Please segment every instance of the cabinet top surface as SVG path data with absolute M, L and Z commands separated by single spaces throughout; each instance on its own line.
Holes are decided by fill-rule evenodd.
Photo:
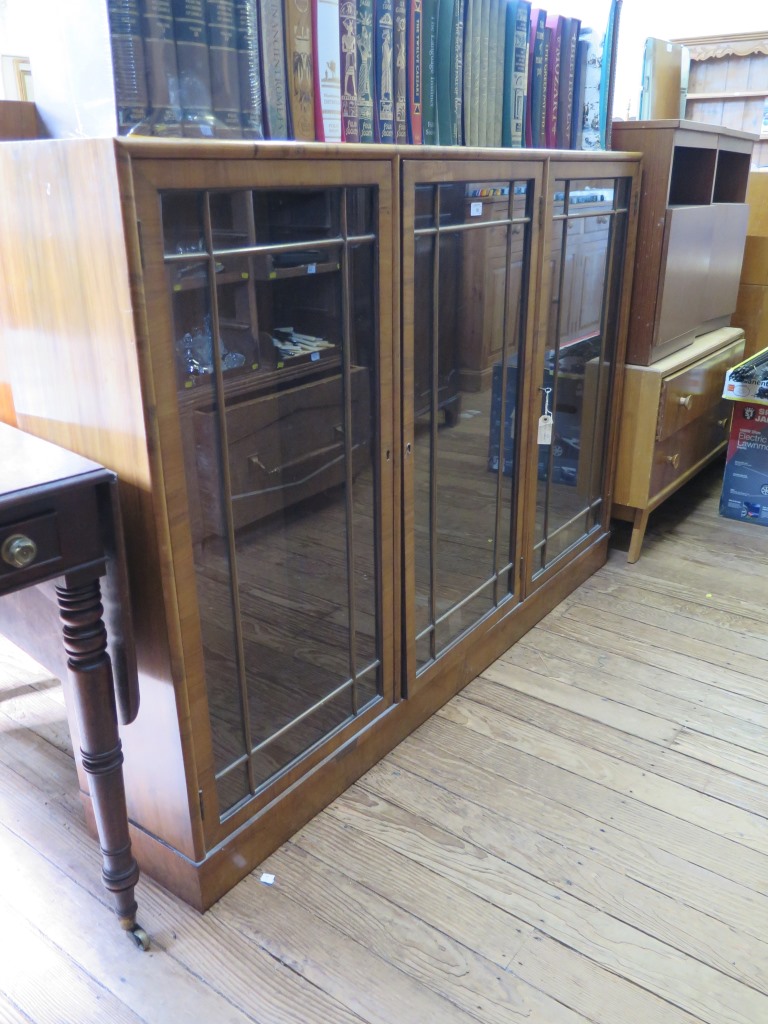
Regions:
M 661 120 L 631 121 L 613 121 L 612 131 L 620 133 L 625 130 L 680 131 L 700 132 L 755 142 L 760 138 L 755 134 L 711 123 L 679 119 L 663 119 Z
M 137 137 L 92 139 L 45 139 L 9 142 L 0 142 L 0 150 L 32 147 L 39 152 L 49 147 L 114 147 L 116 151 L 137 159 L 251 160 L 258 159 L 350 159 L 372 161 L 390 161 L 394 159 L 455 161 L 500 160 L 540 162 L 546 160 L 583 162 L 638 161 L 642 154 L 617 150 L 582 151 L 572 150 L 491 148 L 460 146 L 395 146 L 383 144 L 327 143 L 318 142 L 223 140 Z
M 48 484 L 57 483 L 68 478 L 84 476 L 91 473 L 112 475 L 100 465 L 65 449 L 0 422 L 0 503 L 7 496 Z
M 690 364 L 694 363 L 731 343 L 744 338 L 744 332 L 741 328 L 725 327 L 707 333 L 698 337 L 688 346 L 647 366 L 628 364 L 627 369 L 634 373 L 644 373 L 661 376 L 666 376 L 679 370 Z

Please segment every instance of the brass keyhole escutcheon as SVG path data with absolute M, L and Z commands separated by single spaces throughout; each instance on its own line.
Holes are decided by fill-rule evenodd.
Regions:
M 13 534 L 4 541 L 1 551 L 2 559 L 9 565 L 15 568 L 23 568 L 31 564 L 37 556 L 37 546 L 32 539 L 22 534 Z

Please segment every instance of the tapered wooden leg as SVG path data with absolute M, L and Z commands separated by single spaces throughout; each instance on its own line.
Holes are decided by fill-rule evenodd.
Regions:
M 102 616 L 101 594 L 98 577 L 85 582 L 79 577 L 76 585 L 69 579 L 56 589 L 77 719 L 80 733 L 82 766 L 88 777 L 103 861 L 102 876 L 105 887 L 111 893 L 121 926 L 132 934 L 139 946 L 146 949 L 146 935 L 136 924 L 137 906 L 133 891 L 139 877 L 139 869 L 131 851 L 122 768 L 123 756 L 118 730 L 111 662 L 107 653 L 107 636 Z
M 635 563 L 639 557 L 645 534 L 650 513 L 648 509 L 636 509 L 635 514 L 633 528 L 627 558 L 628 563 Z

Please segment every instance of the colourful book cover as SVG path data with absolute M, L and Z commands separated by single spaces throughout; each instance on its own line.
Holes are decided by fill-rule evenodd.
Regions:
M 262 105 L 260 36 L 257 0 L 235 0 L 235 17 L 237 37 L 238 70 L 239 76 L 242 133 L 244 138 L 260 140 L 264 138 L 264 130 Z
M 376 50 L 374 0 L 357 0 L 357 10 L 358 14 L 356 44 L 357 51 L 358 114 L 360 142 L 371 143 L 376 140 Z M 388 0 L 391 8 L 392 0 Z
M 548 148 L 556 148 L 557 142 L 557 126 L 560 96 L 560 69 L 562 50 L 564 18 L 556 14 L 548 14 L 546 24 L 548 36 L 548 44 L 546 78 L 545 121 L 545 143 Z
M 571 144 L 572 125 L 574 104 L 576 57 L 580 20 L 575 18 L 564 18 L 564 25 L 560 72 L 560 89 L 557 126 L 556 147 L 560 149 L 568 149 Z
M 270 139 L 290 139 L 291 135 L 287 74 L 285 58 L 282 0 L 259 0 L 260 37 L 262 60 L 263 106 L 265 125 L 265 134 Z
M 406 0 L 394 0 L 394 52 L 393 57 L 394 69 L 394 129 L 395 143 L 399 145 L 408 143 L 407 89 L 408 70 L 407 65 L 407 11 Z
M 314 96 L 315 104 L 315 129 L 317 141 L 338 142 L 342 141 L 341 120 L 341 68 L 339 4 L 338 0 L 312 0 L 313 35 L 315 50 L 313 65 L 315 78 Z
M 541 135 L 541 123 L 544 97 L 543 92 L 546 14 L 545 9 L 531 8 L 531 15 L 529 45 L 529 65 L 528 100 L 526 114 L 526 146 L 536 148 L 544 147 L 544 139 Z
M 180 135 L 182 114 L 179 96 L 179 78 L 174 29 L 174 19 L 171 0 L 143 0 L 142 11 L 142 23 L 146 64 L 149 106 L 149 122 L 152 134 L 162 136 Z
M 374 0 L 374 9 L 376 26 L 375 47 L 375 120 L 376 141 L 391 144 L 395 142 L 395 93 L 394 60 L 395 31 L 394 20 L 394 0 Z
M 611 133 L 612 111 L 615 82 L 616 59 L 620 16 L 622 4 L 622 0 L 612 0 L 603 49 L 602 69 L 600 89 L 600 132 L 601 148 L 606 149 L 611 149 Z
M 146 121 L 149 111 L 149 99 L 147 87 L 147 76 L 142 35 L 141 16 L 137 0 L 108 0 L 108 11 L 117 120 L 118 134 L 127 134 Z
M 408 141 L 413 144 L 421 144 L 423 129 L 422 72 L 423 64 L 423 17 L 422 0 L 408 0 L 407 8 L 408 14 L 408 35 L 406 44 L 408 67 L 407 92 Z
M 206 12 L 211 82 L 212 106 L 214 116 L 235 138 L 242 137 L 242 112 L 234 0 L 206 0 Z
M 357 0 L 339 0 L 339 30 L 342 71 L 341 91 L 342 139 L 348 142 L 360 142 L 357 89 Z
M 583 115 L 581 137 L 581 148 L 585 150 L 601 149 L 600 134 L 600 86 L 602 67 L 602 35 L 597 29 L 589 28 L 582 31 L 581 37 L 587 44 L 584 85 Z
M 312 19 L 309 0 L 284 0 L 284 24 L 289 100 L 294 140 L 315 141 Z
M 437 145 L 437 0 L 422 0 L 422 126 L 423 144 L 428 145 Z

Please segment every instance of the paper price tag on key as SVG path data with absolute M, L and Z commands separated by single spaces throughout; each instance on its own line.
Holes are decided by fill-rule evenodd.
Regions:
M 545 404 L 544 413 L 539 417 L 537 439 L 539 445 L 550 445 L 552 440 L 553 417 L 549 409 L 549 396 L 551 392 L 552 388 L 542 388 L 545 398 Z

